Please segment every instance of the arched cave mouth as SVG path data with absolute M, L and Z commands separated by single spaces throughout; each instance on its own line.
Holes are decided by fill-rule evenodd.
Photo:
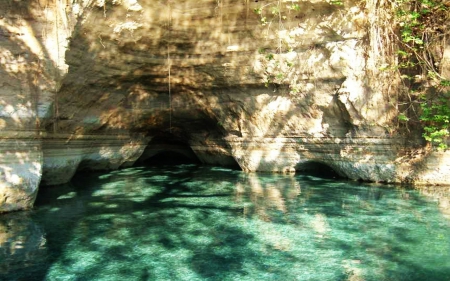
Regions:
M 320 162 L 313 161 L 310 161 L 302 163 L 296 165 L 295 169 L 297 174 L 302 175 L 307 175 L 320 178 L 329 179 L 341 179 L 345 178 L 345 177 L 341 175 L 328 165 Z
M 145 166 L 172 166 L 186 164 L 193 164 L 200 165 L 201 163 L 195 155 L 191 156 L 186 156 L 188 155 L 178 152 L 169 150 L 165 150 L 159 152 L 152 156 L 142 161 L 139 161 L 139 164 Z
M 162 133 L 155 136 L 149 143 L 139 159 L 135 162 L 135 166 L 173 166 L 185 164 L 193 164 L 200 165 L 201 162 L 196 155 L 187 142 L 171 134 L 162 134 Z

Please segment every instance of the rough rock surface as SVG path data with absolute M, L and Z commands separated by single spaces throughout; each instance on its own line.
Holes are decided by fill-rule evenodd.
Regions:
M 398 81 L 379 70 L 379 45 L 371 32 L 377 12 L 367 0 L 365 6 L 358 1 L 343 1 L 343 6 L 317 0 L 306 1 L 194 0 L 173 1 L 153 0 L 90 0 L 86 1 L 8 0 L 0 3 L 0 212 L 31 207 L 40 181 L 44 184 L 67 183 L 78 169 L 113 169 L 132 164 L 144 153 L 144 158 L 166 150 L 193 152 L 200 161 L 207 164 L 238 165 L 245 171 L 292 172 L 298 170 L 307 170 L 310 163 L 324 163 L 341 175 L 353 179 L 386 182 L 410 182 L 430 184 L 450 184 L 450 152 L 435 152 L 425 147 L 420 138 L 399 133 L 396 121 L 398 96 L 390 91 Z

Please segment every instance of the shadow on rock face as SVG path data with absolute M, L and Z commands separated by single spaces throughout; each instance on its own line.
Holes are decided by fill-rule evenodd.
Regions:
M 148 166 L 155 166 L 170 165 L 193 164 L 200 164 L 200 161 L 196 158 L 193 157 L 189 157 L 183 154 L 177 152 L 169 151 L 162 151 L 151 157 L 142 162 L 143 165 Z
M 297 174 L 306 175 L 308 175 L 321 178 L 330 179 L 334 179 L 343 178 L 343 176 L 339 175 L 334 169 L 327 165 L 319 162 L 308 161 L 308 162 L 303 163 L 299 164 L 295 167 L 296 171 Z

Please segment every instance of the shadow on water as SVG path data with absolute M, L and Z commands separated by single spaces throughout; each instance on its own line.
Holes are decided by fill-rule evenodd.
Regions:
M 92 238 L 105 235 L 112 240 L 105 249 L 86 249 L 102 252 L 102 256 L 108 256 L 107 260 L 101 259 L 84 269 L 81 276 L 77 276 L 77 280 L 91 280 L 112 260 L 129 260 L 129 254 L 134 250 L 128 245 L 120 245 L 124 240 L 150 234 L 157 239 L 148 242 L 151 244 L 156 243 L 169 250 L 175 247 L 195 251 L 200 260 L 219 256 L 206 245 L 197 243 L 183 230 L 192 228 L 185 219 L 178 221 L 179 214 L 191 209 L 197 211 L 192 214 L 197 217 L 196 221 L 207 223 L 210 214 L 216 212 L 239 212 L 238 208 L 223 206 L 189 204 L 164 201 L 173 198 L 216 198 L 229 197 L 231 189 L 209 194 L 195 194 L 195 186 L 189 187 L 189 182 L 198 174 L 206 170 L 195 165 L 173 166 L 166 166 L 162 169 L 148 166 L 134 169 L 131 175 L 126 170 L 113 172 L 109 174 L 94 173 L 94 174 L 79 173 L 70 184 L 41 189 L 36 205 L 36 211 L 20 220 L 28 228 L 39 224 L 46 230 L 30 234 L 41 238 L 46 255 L 41 256 L 42 263 L 24 271 L 24 264 L 15 266 L 7 262 L 10 258 L 14 261 L 27 260 L 20 256 L 14 255 L 2 261 L 3 272 L 7 273 L 7 280 L 28 280 L 31 272 L 36 280 L 52 279 L 49 273 L 56 262 L 68 267 L 73 266 L 71 259 L 66 259 L 68 249 L 75 236 L 93 247 Z M 240 237 L 241 241 L 251 239 L 251 236 L 219 223 L 221 235 L 232 237 Z M 155 278 L 153 272 L 158 271 L 157 266 L 141 267 L 142 277 Z M 104 196 L 96 196 L 100 188 L 109 185 L 113 186 L 111 193 Z M 196 267 L 203 268 L 200 273 L 208 275 L 220 274 L 216 270 L 210 271 L 200 263 L 196 262 Z M 120 269 L 120 274 L 135 276 L 135 271 L 131 272 L 127 269 Z M 1 218 L 17 226 L 9 214 Z M 145 192 L 145 186 L 153 186 L 149 194 L 131 194 Z M 214 182 L 218 178 L 204 178 L 200 184 L 205 184 L 207 180 Z M 20 227 L 13 235 L 24 237 Z M 128 231 L 128 235 L 115 235 L 116 231 Z M 29 250 L 35 251 L 27 244 L 26 256 L 30 256 Z M 84 233 L 78 233 L 74 227 L 82 227 Z M 131 195 L 131 200 L 127 200 L 121 192 Z M 207 186 L 197 188 L 203 192 Z M 35 257 L 29 262 L 33 263 L 39 258 Z M 201 224 L 206 230 L 209 225 Z M 139 177 L 137 182 L 133 176 Z M 167 177 L 174 177 L 168 181 Z M 151 218 L 146 218 L 149 213 Z
M 176 166 L 152 167 L 146 166 L 136 167 L 105 173 L 78 174 L 70 185 L 41 189 L 35 210 L 0 217 L 0 226 L 7 237 L 1 236 L 1 271 L 7 280 L 50 280 L 307 280 L 446 280 L 450 272 L 450 227 L 433 204 L 412 190 L 390 188 L 386 186 L 334 181 L 308 176 L 295 176 L 247 174 L 229 169 L 185 164 Z
M 194 185 L 189 185 L 197 173 L 208 172 L 204 168 L 200 168 L 194 165 L 188 165 L 182 169 L 165 167 L 164 170 L 159 170 L 155 173 L 142 170 L 139 174 L 144 179 L 144 183 L 139 183 L 139 187 L 146 186 L 158 186 L 153 192 L 144 198 L 132 196 L 131 202 L 122 202 L 123 194 L 116 197 L 113 193 L 106 195 L 108 202 L 119 202 L 123 205 L 118 208 L 109 208 L 103 205 L 91 204 L 86 211 L 87 226 L 85 239 L 88 244 L 91 237 L 98 237 L 101 231 L 104 235 L 104 239 L 110 240 L 106 252 L 99 249 L 108 259 L 103 259 L 83 271 L 83 279 L 91 280 L 113 260 L 125 262 L 133 260 L 130 255 L 136 245 L 119 245 L 124 239 L 135 238 L 139 240 L 139 247 L 150 247 L 146 255 L 152 255 L 151 245 L 157 245 L 158 251 L 166 252 L 176 249 L 193 253 L 189 263 L 203 277 L 216 277 L 224 275 L 224 271 L 236 268 L 246 258 L 238 248 L 246 245 L 253 239 L 252 235 L 247 234 L 241 229 L 229 225 L 221 219 L 210 220 L 214 213 L 233 213 L 240 212 L 239 208 L 209 204 L 196 204 L 171 201 L 175 198 L 220 198 L 229 196 L 230 187 L 223 191 L 207 194 L 200 194 L 209 188 L 198 186 L 206 181 L 215 182 L 217 178 L 204 178 L 201 183 Z M 123 268 L 118 270 L 117 275 L 135 276 L 137 272 L 141 272 L 140 279 L 145 280 L 153 280 L 158 278 L 181 279 L 177 272 L 171 270 L 167 272 L 157 273 L 160 269 L 157 264 L 153 265 L 149 256 L 150 260 L 139 268 Z M 126 181 L 127 185 L 117 185 L 125 188 L 128 193 L 141 192 L 132 187 L 128 190 L 129 184 L 135 184 L 134 180 L 129 180 L 129 174 L 124 178 L 115 178 L 115 181 Z M 74 180 L 74 185 L 86 184 L 86 177 L 79 177 Z M 224 263 L 217 264 L 221 259 L 229 261 L 224 268 Z M 176 179 L 166 180 L 167 175 L 172 176 L 176 175 Z M 227 255 L 216 253 L 220 246 L 220 251 L 226 251 Z M 89 213 L 96 217 L 94 221 L 90 222 Z M 87 196 L 96 197 L 95 191 Z M 128 227 L 129 221 L 133 221 L 132 227 Z M 200 192 L 199 197 L 191 192 Z M 231 240 L 240 245 L 232 245 Z M 125 230 L 125 234 L 116 233 Z M 199 236 L 206 240 L 198 240 Z M 208 241 L 212 236 L 214 241 Z

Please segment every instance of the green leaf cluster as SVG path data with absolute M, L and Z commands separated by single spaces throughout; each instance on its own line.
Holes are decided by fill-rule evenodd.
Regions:
M 419 101 L 420 107 L 420 112 L 419 119 L 423 126 L 423 136 L 425 140 L 438 147 L 438 149 L 447 149 L 447 140 L 450 136 L 450 93 L 447 88 L 450 87 L 450 81 L 442 78 L 439 73 L 436 63 L 441 55 L 437 55 L 429 50 L 436 50 L 441 48 L 436 42 L 442 42 L 438 38 L 449 36 L 448 25 L 450 18 L 449 8 L 446 5 L 445 0 L 395 0 L 395 19 L 399 36 L 400 48 L 397 52 L 399 62 L 395 68 L 386 68 L 387 70 L 392 69 L 396 69 L 400 71 L 402 80 L 408 85 L 417 85 L 416 77 L 422 77 L 422 85 L 411 90 L 424 93 Z M 398 121 L 408 122 L 410 119 L 402 112 L 398 117 Z
M 433 144 L 437 145 L 439 149 L 447 149 L 446 139 L 450 136 L 450 112 L 449 101 L 448 97 L 442 97 L 435 101 L 431 101 L 425 100 L 425 97 L 422 97 L 423 100 L 420 105 L 422 111 L 420 119 L 424 124 L 424 130 L 423 137 L 428 141 Z M 446 94 L 450 97 L 450 92 Z
M 330 3 L 334 5 L 338 5 L 341 6 L 345 4 L 341 1 L 339 0 L 338 0 L 331 0 Z

